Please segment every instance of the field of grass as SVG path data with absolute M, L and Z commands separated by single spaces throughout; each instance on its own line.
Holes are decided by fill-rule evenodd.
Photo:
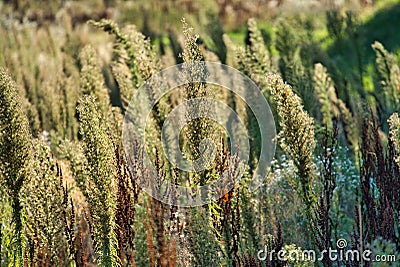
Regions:
M 7 0 L 0 3 L 0 266 L 283 266 L 400 266 L 400 0 L 360 1 L 302 1 L 170 0 L 124 1 L 120 0 L 50 1 Z M 359 259 L 344 257 L 347 251 L 370 252 L 369 257 Z M 343 255 L 336 258 L 328 257 L 327 250 Z M 222 186 L 213 188 L 218 181 Z

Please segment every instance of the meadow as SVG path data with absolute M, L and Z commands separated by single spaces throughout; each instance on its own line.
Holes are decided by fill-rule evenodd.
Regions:
M 206 0 L 124 1 L 120 0 L 52 1 L 5 0 L 0 4 L 0 266 L 297 266 L 400 266 L 400 12 L 400 0 L 353 1 L 218 1 Z M 171 149 L 165 146 L 163 128 L 172 112 L 186 101 L 194 101 L 200 98 L 208 98 L 225 104 L 243 124 L 248 138 L 249 152 L 247 161 L 240 165 L 228 132 L 214 120 L 203 118 L 193 119 L 180 129 L 178 147 L 185 160 L 196 161 L 211 149 L 214 154 L 206 168 L 190 170 L 178 167 L 167 154 Z M 271 162 L 261 169 L 262 176 L 257 190 L 251 187 L 252 180 L 263 165 L 263 123 L 245 100 L 222 86 L 189 80 L 192 74 L 202 80 L 205 71 L 189 64 L 210 62 L 228 65 L 251 79 L 270 106 L 276 132 Z M 182 63 L 184 84 L 157 99 L 149 92 L 148 101 L 154 102 L 142 132 L 146 137 L 145 144 L 134 138 L 128 142 L 123 134 L 124 126 L 137 108 L 148 103 L 134 100 L 147 81 L 156 88 L 164 88 L 164 83 L 153 79 L 161 70 Z M 196 190 L 225 175 L 234 186 L 214 193 L 219 197 L 200 205 L 172 205 L 154 196 L 165 182 Z M 312 250 L 319 256 L 333 249 L 339 252 L 369 250 L 371 260 L 343 257 L 314 259 L 307 253 Z M 305 251 L 309 257 L 279 257 L 279 250 L 288 255 L 303 255 Z M 236 86 L 233 78 L 224 77 L 222 83 Z M 151 193 L 144 188 L 148 182 Z

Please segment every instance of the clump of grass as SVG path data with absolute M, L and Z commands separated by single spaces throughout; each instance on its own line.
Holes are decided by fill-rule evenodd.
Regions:
M 378 110 L 381 115 L 382 122 L 385 123 L 388 118 L 393 112 L 398 110 L 400 106 L 400 100 L 399 96 L 400 90 L 400 69 L 395 55 L 392 54 L 387 51 L 382 44 L 376 41 L 372 46 L 376 54 L 376 67 L 378 75 L 379 82 L 379 86 L 375 89 L 375 97 L 378 104 Z
M 160 61 L 158 56 L 149 39 L 140 32 L 132 25 L 128 25 L 121 30 L 115 22 L 104 19 L 98 22 L 92 21 L 88 21 L 92 25 L 103 30 L 111 35 L 115 37 L 114 58 L 111 64 L 112 72 L 119 89 L 119 97 L 121 101 L 122 113 L 126 112 L 134 95 L 137 91 L 146 81 L 153 83 L 146 87 L 156 90 L 161 90 L 165 85 L 160 79 L 149 80 L 153 75 L 159 72 L 160 68 Z M 159 133 L 162 128 L 163 122 L 163 116 L 167 111 L 169 106 L 166 104 L 164 99 L 157 101 L 152 90 L 146 92 L 149 103 L 156 103 L 152 110 L 151 118 L 147 122 L 146 133 L 149 137 L 149 145 L 161 146 L 161 139 Z M 150 152 L 151 156 L 154 158 L 153 152 Z
M 112 65 L 112 71 L 120 88 L 121 98 L 124 109 L 127 108 L 131 99 L 136 91 L 143 83 L 160 70 L 160 62 L 149 40 L 132 25 L 129 25 L 122 29 L 120 29 L 116 23 L 109 20 L 104 19 L 97 22 L 93 21 L 89 21 L 89 23 L 96 27 L 101 29 L 115 37 L 116 42 L 114 50 L 114 55 L 115 59 Z
M 268 86 L 265 79 L 265 73 L 276 70 L 263 39 L 261 31 L 259 30 L 255 19 L 249 19 L 247 25 L 248 26 L 246 40 L 246 46 L 237 48 L 234 60 L 234 64 L 238 69 L 240 71 L 251 78 L 264 93 L 265 97 L 269 99 L 269 94 L 267 90 Z M 254 169 L 258 162 L 260 151 L 259 145 L 261 141 L 261 135 L 258 123 L 253 113 L 248 106 L 241 101 L 240 97 L 236 96 L 232 96 L 235 107 L 235 111 L 242 117 L 243 117 L 250 136 L 250 158 L 249 162 L 250 168 L 250 172 Z
M 185 20 L 182 20 L 183 28 L 183 33 L 185 38 L 183 51 L 181 55 L 184 62 L 189 64 L 183 66 L 182 77 L 179 77 L 184 80 L 185 84 L 183 87 L 185 100 L 190 100 L 198 98 L 214 98 L 216 95 L 211 92 L 211 88 L 204 82 L 191 82 L 191 78 L 202 80 L 207 78 L 208 72 L 205 66 L 200 62 L 204 61 L 204 57 L 197 42 L 199 36 L 193 33 L 193 28 L 189 27 Z M 182 144 L 184 156 L 194 162 L 193 166 L 196 171 L 198 167 L 194 161 L 203 157 L 202 159 L 207 160 L 204 156 L 205 151 L 202 151 L 202 143 L 206 137 L 216 142 L 219 138 L 216 123 L 208 118 L 198 118 L 188 122 L 182 130 L 183 139 Z M 210 179 L 212 179 L 207 171 L 194 173 L 193 174 L 193 185 L 203 185 Z M 204 114 L 204 105 L 194 105 L 192 112 L 194 113 L 187 116 L 195 114 Z M 206 107 L 212 109 L 212 106 Z M 191 63 L 198 63 L 192 65 Z
M 353 150 L 356 155 L 358 151 L 358 133 L 354 125 L 357 123 L 352 114 L 345 104 L 341 99 L 337 97 L 334 84 L 332 79 L 328 74 L 326 68 L 322 64 L 318 63 L 314 65 L 314 75 L 313 79 L 314 83 L 314 87 L 318 97 L 321 106 L 320 111 L 322 115 L 322 122 L 329 130 L 333 131 L 333 122 L 338 121 L 342 122 L 346 137 Z
M 278 75 L 274 74 L 267 74 L 267 80 L 270 85 L 270 93 L 277 106 L 277 110 L 280 120 L 281 131 L 278 135 L 280 145 L 284 151 L 294 163 L 297 169 L 297 173 L 300 183 L 302 198 L 308 210 L 311 208 L 315 201 L 312 185 L 316 176 L 313 159 L 313 154 L 316 143 L 314 129 L 314 119 L 310 117 L 304 109 L 301 103 L 301 99 L 293 92 L 290 86 L 283 82 L 282 78 Z
M 101 63 L 97 54 L 95 50 L 92 46 L 88 45 L 81 50 L 79 55 L 81 67 L 80 74 L 80 87 L 84 95 L 92 95 L 97 97 L 105 105 L 105 109 L 110 102 L 108 93 L 107 89 L 104 84 L 104 79 L 101 68 Z
M 246 40 L 246 48 L 238 48 L 236 52 L 236 57 L 235 64 L 238 69 L 255 81 L 262 91 L 266 89 L 264 75 L 269 71 L 275 70 L 271 57 L 267 49 L 263 39 L 261 31 L 258 29 L 256 21 L 253 19 L 249 19 L 247 24 L 248 26 Z
M 23 254 L 25 243 L 25 237 L 23 229 L 25 223 L 23 218 L 24 210 L 21 200 L 21 192 L 24 185 L 28 182 L 32 172 L 32 152 L 31 135 L 27 118 L 21 108 L 21 99 L 16 85 L 13 81 L 8 73 L 2 68 L 0 69 L 0 157 L 1 183 L 10 199 L 12 208 L 12 218 L 14 229 L 14 233 L 12 243 L 13 252 L 11 262 L 16 266 L 23 266 Z

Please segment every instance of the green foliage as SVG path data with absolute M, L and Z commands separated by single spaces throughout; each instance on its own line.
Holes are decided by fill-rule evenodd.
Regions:
M 346 22 L 345 18 L 338 10 L 334 9 L 335 10 L 331 10 L 327 11 L 326 16 L 327 24 L 327 28 L 329 35 L 330 35 L 336 39 L 340 39 L 344 38 L 345 34 Z
M 298 28 L 290 24 L 294 24 L 294 22 L 287 21 L 283 21 L 277 26 L 276 33 L 277 37 L 275 46 L 280 56 L 284 61 L 281 63 L 286 63 L 295 58 L 297 52 L 299 52 L 300 36 L 295 32 Z
M 371 257 L 372 258 L 378 255 L 380 256 L 381 262 L 377 261 L 378 262 L 374 262 L 372 266 L 376 267 L 391 266 L 397 266 L 398 262 L 397 256 L 392 252 L 397 251 L 396 244 L 393 243 L 380 237 L 376 239 L 370 244 L 368 244 L 368 250 L 369 248 L 372 252 Z M 394 256 L 396 258 L 393 258 L 393 254 Z M 386 258 L 385 262 L 383 259 L 385 259 Z
M 33 166 L 34 173 L 31 177 L 30 181 L 24 186 L 23 195 L 22 199 L 26 208 L 27 224 L 27 236 L 32 246 L 39 247 L 48 253 L 41 255 L 39 251 L 30 256 L 33 265 L 39 262 L 46 263 L 51 265 L 60 264 L 59 255 L 64 253 L 66 246 L 66 240 L 63 234 L 64 229 L 64 225 L 61 219 L 64 211 L 63 206 L 63 192 L 61 186 L 61 177 L 59 177 L 59 170 L 51 154 L 49 147 L 41 141 L 34 142 L 34 160 Z
M 315 64 L 314 75 L 314 87 L 318 95 L 319 100 L 321 107 L 322 120 L 323 124 L 327 126 L 330 130 L 333 128 L 331 108 L 331 103 L 332 99 L 337 99 L 335 91 L 332 80 L 330 78 L 327 74 L 326 69 L 320 64 Z
M 223 40 L 223 36 L 224 32 L 223 27 L 220 22 L 217 16 L 211 13 L 210 13 L 209 17 L 209 21 L 206 28 L 207 28 L 208 35 L 209 35 L 212 41 L 212 43 L 211 50 L 215 52 L 219 59 L 222 64 L 226 64 L 227 54 L 227 49 L 224 41 Z
M 12 209 L 11 204 L 9 198 L 5 192 L 5 188 L 1 187 L 0 190 L 0 218 L 1 218 L 0 222 L 1 226 L 0 231 L 0 265 L 9 265 L 11 260 L 9 256 L 13 254 L 13 247 L 12 249 L 14 235 L 13 231 L 12 220 L 11 221 L 12 215 Z
M 288 19 L 280 22 L 276 28 L 276 37 L 275 46 L 279 54 L 279 59 L 278 64 L 282 79 L 290 85 L 295 93 L 302 99 L 305 110 L 315 117 L 318 113 L 315 99 L 316 97 L 312 82 L 312 71 L 311 69 L 315 60 L 320 60 L 313 50 L 317 50 L 315 42 L 313 42 L 311 33 L 312 27 L 309 22 L 298 19 Z

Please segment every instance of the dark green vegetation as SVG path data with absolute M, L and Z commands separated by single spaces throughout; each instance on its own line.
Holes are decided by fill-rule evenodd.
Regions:
M 0 221 L 0 266 L 199 266 L 363 266 L 400 266 L 400 87 L 399 48 L 400 6 L 399 1 L 384 1 L 360 9 L 360 14 L 337 8 L 306 15 L 287 13 L 261 6 L 249 9 L 239 1 L 226 1 L 219 5 L 212 1 L 163 1 L 154 9 L 150 8 L 156 1 L 65 1 L 63 7 L 59 1 L 31 1 L 16 0 L 0 2 Z M 136 90 L 155 73 L 177 63 L 203 60 L 223 62 L 236 68 L 254 80 L 272 107 L 278 132 L 276 157 L 262 187 L 253 193 L 247 187 L 259 154 L 259 132 L 253 115 L 239 98 L 215 86 L 191 83 L 162 98 L 154 109 L 146 132 L 151 138 L 148 147 L 160 147 L 160 130 L 166 115 L 182 101 L 202 96 L 212 97 L 230 105 L 244 122 L 251 136 L 251 156 L 246 170 L 238 185 L 229 192 L 220 192 L 221 200 L 197 208 L 184 208 L 165 205 L 143 193 L 135 181 L 150 176 L 138 144 L 132 157 L 126 157 L 122 150 L 121 130 L 124 114 Z M 161 150 L 154 149 L 150 154 L 160 178 L 195 187 L 208 182 L 235 165 L 224 132 L 211 121 L 196 120 L 182 131 L 182 146 L 188 157 L 196 158 L 200 152 L 198 145 L 209 134 L 217 144 L 215 162 L 203 173 L 187 173 L 170 166 Z M 283 262 L 274 256 L 273 260 L 259 261 L 256 256 L 259 249 L 294 251 L 336 249 L 339 238 L 347 239 L 349 249 L 371 249 L 374 255 L 397 255 L 397 262 L 378 263 L 337 260 L 315 263 L 305 260 Z M 242 21 L 231 18 L 240 13 Z M 188 23 L 180 19 L 186 14 Z

